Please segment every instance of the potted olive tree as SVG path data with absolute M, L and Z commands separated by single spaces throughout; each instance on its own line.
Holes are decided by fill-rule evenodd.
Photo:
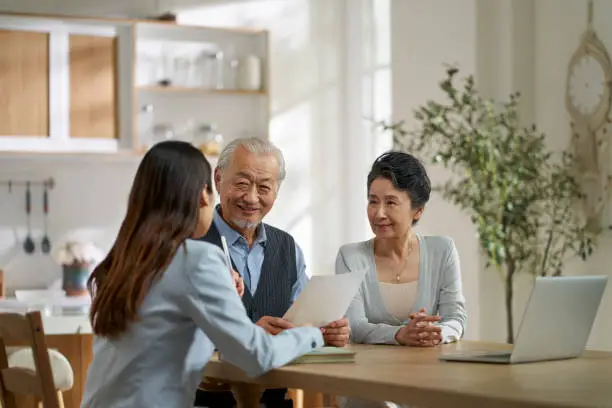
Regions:
M 480 97 L 472 75 L 461 80 L 457 78 L 458 69 L 450 66 L 440 86 L 446 97 L 443 102 L 429 101 L 414 112 L 418 125 L 415 130 L 406 130 L 403 122 L 381 125 L 393 134 L 395 149 L 405 151 L 420 157 L 423 161 L 442 165 L 453 170 L 453 178 L 436 188 L 442 195 L 468 213 L 477 229 L 480 245 L 487 258 L 487 269 L 492 267 L 499 271 L 504 283 L 507 324 L 507 343 L 514 343 L 514 333 L 512 309 L 514 277 L 521 272 L 541 276 L 557 276 L 562 274 L 565 261 L 570 257 L 579 256 L 585 259 L 591 254 L 593 238 L 586 233 L 574 210 L 582 194 L 572 174 L 573 157 L 568 151 L 556 155 L 546 146 L 545 135 L 537 131 L 535 126 L 525 127 L 521 124 L 518 113 L 519 94 L 512 94 L 507 102 L 500 103 Z

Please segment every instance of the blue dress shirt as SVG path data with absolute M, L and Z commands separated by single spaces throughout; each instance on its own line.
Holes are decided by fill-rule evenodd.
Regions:
M 255 294 L 260 277 L 264 258 L 264 251 L 266 243 L 266 234 L 265 229 L 260 225 L 257 229 L 257 234 L 253 245 L 250 249 L 245 238 L 228 224 L 225 221 L 219 213 L 217 207 L 214 212 L 213 221 L 220 235 L 225 236 L 228 245 L 231 258 L 244 281 L 246 289 L 253 295 Z M 306 285 L 309 279 L 306 271 L 306 267 L 302 250 L 296 242 L 295 246 L 296 252 L 296 261 L 297 279 L 292 289 L 291 302 L 295 301 Z

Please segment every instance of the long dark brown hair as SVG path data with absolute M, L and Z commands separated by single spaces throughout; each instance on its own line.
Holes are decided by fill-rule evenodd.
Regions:
M 94 270 L 88 281 L 88 287 L 92 297 L 90 317 L 95 335 L 113 338 L 124 332 L 130 322 L 137 320 L 139 308 L 153 283 L 160 278 L 181 245 L 195 233 L 198 224 L 201 195 L 204 188 L 212 194 L 210 165 L 202 153 L 189 143 L 177 141 L 167 141 L 156 144 L 148 151 L 138 167 L 128 200 L 127 211 L 114 244 L 106 257 Z

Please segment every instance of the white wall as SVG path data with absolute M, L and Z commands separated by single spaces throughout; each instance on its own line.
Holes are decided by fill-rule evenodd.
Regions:
M 115 235 L 124 213 L 127 197 L 137 163 L 135 159 L 119 159 L 112 162 L 97 162 L 86 156 L 75 160 L 49 159 L 17 159 L 4 157 L 0 159 L 0 179 L 25 180 L 42 180 L 53 176 L 57 185 L 49 194 L 50 207 L 49 224 L 49 234 L 53 245 L 67 233 L 74 234 L 85 239 L 92 239 L 105 249 L 110 245 Z M 25 192 L 23 187 L 14 187 L 10 195 L 7 188 L 0 188 L 0 269 L 5 269 L 5 280 L 8 288 L 32 288 L 43 287 L 61 276 L 60 267 L 47 255 L 40 254 L 40 246 L 43 225 L 42 208 L 42 192 L 40 188 L 32 188 L 32 227 L 37 251 L 32 255 L 26 255 L 22 249 L 22 243 L 26 235 Z M 16 241 L 13 228 L 18 232 Z

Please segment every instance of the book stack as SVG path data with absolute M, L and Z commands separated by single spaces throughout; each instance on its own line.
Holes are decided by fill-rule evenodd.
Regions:
M 300 357 L 293 361 L 293 364 L 307 364 L 336 363 L 354 363 L 355 361 L 356 351 L 352 350 L 349 348 L 325 347 L 314 349 L 314 350 Z

